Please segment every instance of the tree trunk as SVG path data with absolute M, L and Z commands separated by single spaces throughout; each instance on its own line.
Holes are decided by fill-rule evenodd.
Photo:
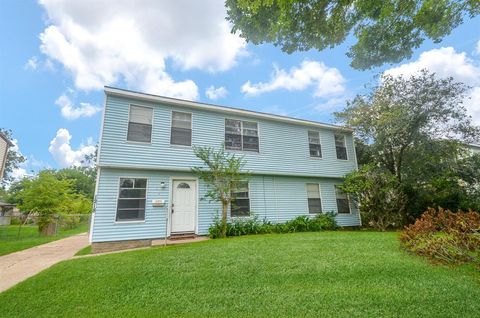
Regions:
M 224 237 L 226 237 L 227 231 L 227 216 L 228 202 L 223 202 L 222 200 L 222 232 L 221 236 Z

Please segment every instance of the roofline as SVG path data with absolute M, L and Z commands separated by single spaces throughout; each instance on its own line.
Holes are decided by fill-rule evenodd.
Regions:
M 5 140 L 9 147 L 13 147 L 14 145 L 4 134 L 0 132 L 0 139 L 1 137 L 4 141 Z
M 479 148 L 480 150 L 480 144 L 476 144 L 470 143 L 466 145 L 468 146 L 467 147 Z
M 277 121 L 322 128 L 345 131 L 346 132 L 353 132 L 352 128 L 330 124 L 284 116 L 261 112 L 248 110 L 226 106 L 223 106 L 192 101 L 168 97 L 144 93 L 123 89 L 108 86 L 104 86 L 105 95 L 114 95 L 133 98 L 140 99 L 152 102 L 159 102 L 176 106 L 186 106 L 205 110 L 214 111 L 244 116 L 249 116 Z

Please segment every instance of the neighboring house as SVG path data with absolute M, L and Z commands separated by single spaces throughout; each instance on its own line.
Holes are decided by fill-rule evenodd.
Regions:
M 4 172 L 9 147 L 13 147 L 13 144 L 5 135 L 0 132 L 0 182 L 3 178 Z
M 476 144 L 469 144 L 466 146 L 472 154 L 480 154 L 480 145 Z
M 250 177 L 233 195 L 236 199 L 229 213 L 229 217 L 247 217 L 253 213 L 261 220 L 265 219 L 275 222 L 283 222 L 301 215 L 314 215 L 318 213 L 332 211 L 338 213 L 336 220 L 340 226 L 356 226 L 361 224 L 360 216 L 355 206 L 337 186 L 342 183 L 342 177 L 357 167 L 352 131 L 343 127 L 258 112 L 151 95 L 114 88 L 105 87 L 105 105 L 98 157 L 98 171 L 94 213 L 90 235 L 90 239 L 98 249 L 111 246 L 113 242 L 123 241 L 124 246 L 148 245 L 151 239 L 186 233 L 206 235 L 215 217 L 221 213 L 221 204 L 204 198 L 208 187 L 190 171 L 191 167 L 203 164 L 194 154 L 192 146 L 225 147 L 225 151 L 244 156 Z

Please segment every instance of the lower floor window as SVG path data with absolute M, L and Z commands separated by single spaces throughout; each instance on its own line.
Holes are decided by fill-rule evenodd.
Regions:
M 250 214 L 250 209 L 249 190 L 248 181 L 243 181 L 238 183 L 237 187 L 231 194 L 232 201 L 231 204 L 231 217 L 247 216 L 251 215 Z
M 319 184 L 315 183 L 308 183 L 307 185 L 307 189 L 308 205 L 309 213 L 321 213 L 322 211 L 320 193 L 320 189 Z
M 337 186 L 335 186 L 336 199 L 337 205 L 337 212 L 340 214 L 349 214 L 351 213 L 348 195 Z
M 117 204 L 116 221 L 142 221 L 145 219 L 146 191 L 147 179 L 141 178 L 120 178 L 120 183 L 118 200 Z

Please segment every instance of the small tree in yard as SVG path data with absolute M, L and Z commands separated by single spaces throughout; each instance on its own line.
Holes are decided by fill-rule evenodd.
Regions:
M 359 171 L 355 171 L 346 176 L 344 183 L 341 187 L 344 191 L 352 194 L 355 200 L 359 205 L 363 220 L 376 229 L 384 232 L 388 227 L 398 225 L 401 221 L 401 216 L 398 210 L 404 208 L 406 197 L 401 189 L 401 185 L 393 174 L 386 169 L 369 164 L 362 167 Z
M 225 238 L 227 229 L 227 214 L 228 208 L 232 201 L 231 192 L 237 188 L 239 182 L 246 178 L 246 172 L 240 172 L 246 163 L 243 157 L 238 157 L 232 154 L 226 154 L 222 147 L 218 150 L 211 147 L 194 147 L 194 154 L 204 163 L 205 167 L 193 167 L 191 170 L 210 187 L 205 196 L 215 201 L 221 202 L 222 206 L 222 231 L 221 236 Z
M 34 213 L 38 214 L 38 222 L 39 232 L 45 235 L 50 235 L 49 227 L 53 221 L 56 213 L 64 212 L 67 206 L 67 203 L 74 199 L 72 192 L 72 180 L 59 180 L 49 171 L 41 171 L 35 179 L 24 179 L 23 184 L 24 188 L 19 194 L 21 201 L 19 208 L 23 211 L 30 213 Z

